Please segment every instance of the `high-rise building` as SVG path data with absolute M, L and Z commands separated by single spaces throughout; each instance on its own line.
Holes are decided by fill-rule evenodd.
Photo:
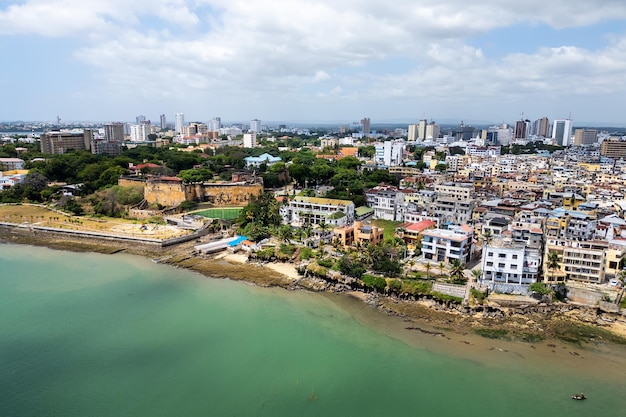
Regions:
M 257 146 L 256 136 L 256 132 L 250 132 L 252 133 L 247 133 L 243 135 L 243 147 L 246 148 L 253 148 Z
M 125 124 L 118 122 L 109 123 L 104 125 L 104 137 L 105 141 L 113 142 L 111 141 L 123 142 L 125 134 Z
M 184 125 L 185 127 L 184 114 L 182 113 L 176 113 L 175 116 L 175 132 L 178 134 L 184 133 L 183 131 Z
M 555 144 L 559 146 L 569 146 L 572 134 L 572 119 L 560 119 L 558 120 L 554 120 L 552 132 L 552 138 Z
M 366 136 L 370 134 L 370 118 L 364 118 L 359 122 L 361 123 L 362 131 L 363 135 Z
M 147 120 L 145 115 L 138 115 L 140 116 L 136 116 L 136 124 L 141 124 L 146 122 L 146 120 Z
M 208 126 L 208 130 L 211 131 L 217 132 L 222 127 L 221 122 L 221 118 L 219 117 L 214 117 L 209 121 Z
M 598 131 L 591 129 L 576 129 L 574 135 L 574 145 L 578 146 L 583 145 L 589 145 L 593 144 L 597 142 Z
M 62 154 L 66 153 L 70 150 L 90 150 L 93 135 L 91 129 L 87 129 L 81 132 L 55 130 L 43 133 L 40 138 L 41 148 L 42 153 L 55 154 Z
M 165 114 L 161 114 L 160 117 L 160 128 L 163 130 L 165 130 L 167 126 L 166 120 L 166 116 Z
M 412 142 L 416 142 L 418 139 L 418 125 L 416 124 L 409 124 L 408 127 L 407 141 Z
M 514 132 L 514 139 L 523 139 L 527 138 L 528 134 L 528 130 L 527 129 L 529 121 L 521 120 L 520 120 L 516 122 Z
M 150 125 L 144 123 L 136 125 L 130 125 L 130 137 L 131 141 L 136 142 L 142 142 L 146 141 L 149 133 L 149 129 Z
M 543 117 L 538 119 L 533 122 L 533 128 L 531 134 L 539 136 L 546 138 L 550 136 L 550 123 L 548 117 Z
M 427 120 L 425 119 L 423 119 L 419 121 L 418 128 L 418 136 L 419 140 L 424 141 L 426 138 Z
M 616 137 L 612 137 L 607 140 L 603 141 L 600 146 L 600 155 L 616 159 L 622 158 L 626 158 L 626 141 L 623 141 Z
M 250 123 L 250 131 L 253 132 L 257 133 L 261 132 L 262 128 L 261 124 L 261 120 L 256 119 L 252 119 Z
M 431 121 L 426 127 L 425 136 L 425 140 L 430 140 L 430 139 L 434 140 L 438 138 L 440 134 L 440 127 L 436 123 Z

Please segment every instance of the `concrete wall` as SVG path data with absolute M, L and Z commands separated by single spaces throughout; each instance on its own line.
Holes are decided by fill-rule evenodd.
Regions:
M 567 286 L 567 297 L 570 301 L 588 305 L 598 305 L 601 300 L 603 295 L 602 292 Z
M 433 291 L 449 295 L 463 299 L 465 297 L 466 287 L 465 285 L 459 285 L 440 283 L 433 283 Z

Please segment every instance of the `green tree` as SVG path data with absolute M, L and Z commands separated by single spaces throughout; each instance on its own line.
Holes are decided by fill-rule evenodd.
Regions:
M 467 280 L 464 274 L 464 267 L 462 263 L 457 259 L 453 259 L 451 263 L 450 273 L 451 281 L 455 283 L 465 283 Z
M 424 265 L 424 266 L 426 270 L 426 279 L 429 280 L 430 278 L 429 273 L 432 268 L 432 264 L 431 263 L 427 261 Z
M 560 269 L 560 265 L 561 259 L 558 253 L 554 251 L 550 251 L 548 254 L 547 260 L 547 264 L 546 265 L 548 269 L 552 271 L 552 281 L 554 281 L 555 271 L 558 269 Z

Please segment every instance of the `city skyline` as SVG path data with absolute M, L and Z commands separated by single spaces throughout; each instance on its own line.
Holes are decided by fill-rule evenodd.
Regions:
M 172 122 L 176 113 L 184 112 L 186 120 L 207 120 L 218 115 L 224 120 L 261 120 L 308 122 L 357 121 L 371 116 L 372 124 L 423 119 L 497 123 L 518 121 L 522 112 L 530 121 L 546 116 L 551 120 L 571 118 L 578 124 L 624 125 L 619 102 L 626 88 L 622 78 L 626 68 L 626 4 L 618 1 L 535 1 L 506 5 L 494 0 L 482 0 L 469 4 L 456 0 L 411 2 L 407 0 L 384 5 L 366 0 L 337 4 L 329 0 L 282 2 L 278 1 L 166 0 L 124 2 L 117 0 L 82 1 L 28 0 L 0 5 L 0 50 L 8 64 L 2 67 L 0 81 L 4 98 L 0 107 L 1 120 L 52 120 L 58 115 L 67 120 L 128 120 L 142 113 L 155 122 L 162 113 Z

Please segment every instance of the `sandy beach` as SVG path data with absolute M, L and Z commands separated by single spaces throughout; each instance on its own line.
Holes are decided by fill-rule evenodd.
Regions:
M 269 263 L 263 263 L 262 266 L 270 269 L 283 275 L 288 278 L 292 279 L 295 283 L 300 277 L 294 265 L 290 263 L 277 263 L 271 262 Z M 237 263 L 244 264 L 248 263 L 248 258 L 247 254 L 238 254 L 225 253 L 215 256 L 216 259 L 223 259 L 228 261 Z

